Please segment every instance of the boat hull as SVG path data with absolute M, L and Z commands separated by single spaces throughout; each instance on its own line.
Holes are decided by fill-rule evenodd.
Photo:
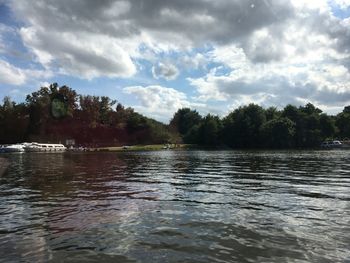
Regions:
M 66 147 L 62 146 L 64 145 L 56 144 L 45 144 L 33 143 L 33 144 L 25 146 L 24 149 L 27 152 L 64 152 L 66 151 Z

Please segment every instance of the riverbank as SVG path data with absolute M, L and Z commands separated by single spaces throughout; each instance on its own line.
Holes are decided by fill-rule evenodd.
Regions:
M 189 144 L 153 144 L 151 145 L 134 145 L 130 146 L 110 147 L 104 147 L 96 148 L 93 150 L 98 151 L 111 151 L 115 152 L 122 151 L 152 151 L 165 150 L 172 149 L 170 150 L 189 149 L 195 149 L 199 147 L 197 145 Z
M 6 160 L 8 159 L 0 158 L 0 176 L 4 173 L 7 168 L 9 164 L 10 163 Z

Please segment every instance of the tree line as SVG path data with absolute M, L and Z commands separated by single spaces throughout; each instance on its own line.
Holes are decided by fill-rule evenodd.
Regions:
M 130 107 L 126 108 L 120 103 L 105 96 L 82 95 L 67 86 L 63 86 L 59 87 L 57 83 L 53 83 L 47 87 L 42 87 L 38 90 L 26 96 L 25 102 L 18 104 L 14 102 L 7 96 L 3 99 L 3 103 L 0 107 L 0 128 L 0 144 L 28 141 L 51 142 L 60 142 L 64 143 L 66 139 L 74 139 L 78 144 L 99 146 L 106 145 L 115 145 L 149 143 L 163 143 L 171 140 L 173 135 L 169 130 L 167 125 L 146 117 L 136 112 Z
M 95 146 L 104 145 L 146 144 L 165 143 L 184 143 L 219 147 L 224 146 L 235 148 L 305 148 L 318 147 L 323 140 L 346 139 L 350 138 L 350 106 L 345 107 L 343 111 L 335 116 L 328 115 L 311 103 L 298 107 L 289 104 L 282 110 L 272 107 L 266 109 L 256 104 L 251 104 L 237 108 L 222 118 L 209 114 L 203 117 L 195 110 L 188 108 L 179 109 L 167 125 L 146 117 L 129 107 L 125 108 L 122 104 L 105 96 L 82 95 L 67 86 L 59 87 L 56 82 L 47 87 L 43 87 L 27 96 L 25 102 L 16 104 L 7 95 L 0 106 L 0 144 L 29 141 L 48 142 L 60 142 L 64 143 L 66 139 L 74 139 L 78 144 L 85 145 L 90 144 Z
M 178 131 L 181 135 L 185 143 L 196 144 L 211 146 L 228 146 L 234 148 L 278 148 L 282 149 L 293 148 L 307 148 L 318 147 L 323 141 L 339 139 L 346 140 L 350 137 L 350 106 L 345 107 L 343 111 L 335 116 L 328 115 L 312 104 L 309 103 L 304 106 L 297 107 L 292 105 L 287 105 L 284 109 L 280 110 L 274 107 L 270 107 L 266 109 L 256 104 L 250 104 L 236 109 L 223 118 L 209 114 L 203 117 L 196 111 L 188 108 L 179 109 L 174 115 L 169 126 Z

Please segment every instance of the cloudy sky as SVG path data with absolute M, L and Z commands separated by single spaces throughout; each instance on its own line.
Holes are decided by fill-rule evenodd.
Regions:
M 287 104 L 302 105 L 310 101 L 330 114 L 340 112 L 344 106 L 350 104 L 350 0 L 132 0 L 114 1 L 76 0 L 38 0 L 34 1 L 18 0 L 0 0 L 0 98 L 9 95 L 16 101 L 24 101 L 25 95 L 49 83 L 56 82 L 60 85 L 67 85 L 83 94 L 106 95 L 148 116 L 167 122 L 178 108 L 189 107 L 196 109 L 202 114 L 211 113 L 223 116 L 236 107 L 253 102 L 265 107 L 274 106 L 281 108 Z

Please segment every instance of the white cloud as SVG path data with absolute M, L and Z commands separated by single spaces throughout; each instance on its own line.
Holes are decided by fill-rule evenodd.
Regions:
M 71 74 L 83 78 L 90 79 L 101 76 L 114 77 L 130 77 L 135 73 L 136 69 L 129 55 L 120 47 L 116 41 L 105 35 L 92 35 L 76 32 L 77 33 L 65 32 L 48 32 L 41 29 L 37 29 L 30 27 L 21 29 L 20 33 L 26 46 L 32 50 L 41 64 L 48 68 L 52 65 L 57 65 L 62 73 Z
M 53 73 L 50 71 L 34 69 L 25 69 L 19 68 L 11 64 L 6 61 L 0 59 L 0 83 L 4 84 L 15 85 L 20 85 L 24 84 L 28 82 L 34 82 L 47 79 L 53 76 Z
M 329 6 L 327 3 L 328 0 L 291 0 L 291 2 L 294 6 L 300 10 L 306 10 L 311 9 L 318 10 L 322 12 L 329 10 Z
M 285 40 L 284 31 L 285 27 L 297 20 L 303 23 L 307 20 L 318 22 L 322 19 L 326 23 L 321 23 L 321 27 L 331 20 L 326 14 L 330 14 L 329 0 L 298 0 L 284 1 L 280 0 L 224 1 L 189 0 L 184 2 L 168 0 L 151 2 L 143 0 L 137 2 L 128 0 L 122 1 L 108 1 L 74 2 L 66 0 L 49 2 L 42 0 L 31 2 L 21 0 L 11 1 L 11 8 L 18 18 L 23 20 L 27 24 L 22 30 L 25 34 L 24 39 L 28 46 L 33 48 L 36 54 L 41 57 L 39 51 L 51 55 L 50 59 L 57 59 L 62 62 L 62 55 L 75 57 L 74 62 L 82 64 L 86 67 L 87 54 L 78 54 L 77 50 L 91 49 L 91 53 L 97 58 L 101 57 L 115 67 L 115 75 L 127 76 L 133 72 L 129 61 L 126 69 L 115 65 L 117 60 L 126 54 L 133 58 L 142 56 L 138 49 L 140 45 L 144 45 L 157 52 L 186 50 L 207 45 L 235 44 L 246 52 L 249 58 L 265 61 L 272 55 L 272 60 L 279 59 L 283 53 L 278 42 Z M 110 57 L 107 56 L 107 50 L 111 51 L 111 46 L 119 50 Z M 335 0 L 339 5 L 346 6 L 349 0 Z M 338 21 L 331 21 L 329 26 L 334 27 Z M 54 52 L 53 48 L 59 48 L 58 55 Z M 87 67 L 92 69 L 94 64 Z M 80 65 L 77 72 L 82 70 Z M 98 70 L 96 64 L 94 70 Z M 111 74 L 107 69 L 107 75 Z M 45 35 L 50 32 L 50 36 Z
M 346 9 L 350 7 L 350 0 L 329 0 L 329 3 L 332 4 L 332 2 L 336 2 L 334 3 L 339 6 L 342 9 Z
M 5 84 L 15 85 L 19 85 L 24 84 L 26 80 L 26 76 L 24 72 L 20 69 L 15 67 L 7 62 L 2 60 L 0 60 L 0 83 Z
M 267 67 L 257 64 L 251 64 L 248 62 L 242 64 L 242 68 L 237 67 L 226 74 L 218 74 L 217 70 L 213 70 L 204 77 L 189 79 L 191 85 L 195 87 L 198 93 L 198 101 L 220 100 L 230 102 L 235 105 L 240 105 L 253 102 L 268 106 L 277 106 L 282 107 L 289 103 L 299 105 L 309 101 L 319 105 L 327 106 L 342 105 L 350 103 L 350 92 L 349 88 L 350 78 L 350 72 L 343 66 L 332 64 L 311 65 L 307 64 L 282 64 L 276 63 Z
M 178 68 L 174 65 L 169 63 L 161 63 L 161 62 L 156 65 L 152 67 L 152 74 L 155 79 L 163 78 L 169 81 L 170 80 L 174 80 L 178 77 L 179 73 L 179 72 Z
M 280 0 L 224 1 L 191 0 L 183 1 L 166 0 L 160 1 L 132 0 L 116 1 L 43 1 L 10 0 L 9 4 L 14 14 L 25 23 L 19 31 L 24 44 L 35 56 L 37 60 L 46 70 L 42 72 L 36 71 L 38 75 L 53 71 L 88 79 L 104 76 L 113 78 L 134 76 L 138 68 L 149 71 L 148 65 L 152 64 L 153 77 L 157 79 L 174 80 L 190 73 L 191 69 L 200 70 L 202 77 L 197 75 L 188 77 L 188 81 L 198 94 L 197 101 L 226 101 L 232 104 L 251 101 L 267 104 L 282 105 L 288 103 L 299 103 L 309 100 L 329 108 L 338 103 L 348 103 L 350 59 L 350 19 L 342 19 L 334 15 L 332 5 L 344 9 L 349 8 L 349 0 Z M 166 115 L 180 105 L 192 105 L 184 92 L 159 86 L 139 86 L 125 88 L 125 92 L 138 96 L 143 108 L 151 114 L 157 114 L 162 110 Z M 165 102 L 169 104 L 170 110 L 166 107 L 158 108 Z M 147 105 L 147 99 L 155 100 L 154 104 Z M 188 70 L 185 74 L 179 74 L 182 69 Z M 17 70 L 8 66 L 13 72 Z
M 189 70 L 193 69 L 198 70 L 198 69 L 205 70 L 208 63 L 209 63 L 209 59 L 204 55 L 200 53 L 196 53 L 195 55 L 185 55 L 180 57 L 179 62 L 185 69 Z
M 162 121 L 168 121 L 176 111 L 180 108 L 184 107 L 188 107 L 191 105 L 187 98 L 186 94 L 182 92 L 178 91 L 174 89 L 161 86 L 154 85 L 152 86 L 134 86 L 126 87 L 122 90 L 127 94 L 134 95 L 140 102 L 140 106 L 136 105 L 132 106 L 137 110 L 139 110 L 147 115 L 155 118 Z
M 300 105 L 305 102 L 310 101 L 326 109 L 332 108 L 338 104 L 342 105 L 350 103 L 350 55 L 348 51 L 350 47 L 350 41 L 345 36 L 350 34 L 346 26 L 348 20 L 343 20 L 333 17 L 331 13 L 324 8 L 324 3 L 299 1 L 300 6 L 295 8 L 308 7 L 291 20 L 289 24 L 275 30 L 268 28 L 263 28 L 256 31 L 245 41 L 240 44 L 232 44 L 220 46 L 214 46 L 213 50 L 209 52 L 208 56 L 213 62 L 224 65 L 226 69 L 222 71 L 222 66 L 217 66 L 201 77 L 193 78 L 188 78 L 189 82 L 196 90 L 198 94 L 197 99 L 201 101 L 220 100 L 236 105 L 253 102 L 268 106 L 273 105 L 281 107 L 289 103 Z M 315 15 L 314 10 L 323 14 L 319 16 L 304 16 L 304 14 Z
M 131 77 L 136 71 L 132 58 L 143 58 L 139 48 L 142 44 L 157 52 L 186 50 L 209 43 L 226 43 L 243 39 L 248 36 L 257 29 L 276 23 L 283 23 L 285 19 L 291 16 L 293 12 L 290 4 L 276 0 L 254 1 L 254 8 L 247 1 L 221 1 L 217 2 L 190 0 L 185 2 L 168 0 L 152 2 L 146 1 L 106 1 L 74 2 L 65 0 L 61 1 L 49 1 L 40 0 L 32 2 L 21 0 L 9 1 L 12 10 L 18 19 L 22 20 L 26 24 L 20 31 L 24 43 L 36 56 L 38 61 L 48 68 L 56 66 L 62 72 L 85 78 L 92 78 L 101 76 L 116 77 Z M 176 77 L 176 69 L 167 67 L 171 74 L 170 78 Z

